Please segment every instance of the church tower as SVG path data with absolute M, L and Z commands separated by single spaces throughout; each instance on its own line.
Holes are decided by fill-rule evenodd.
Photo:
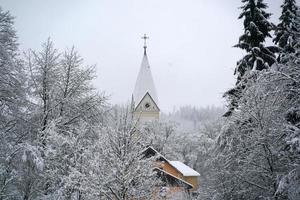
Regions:
M 144 39 L 144 53 L 138 76 L 136 82 L 134 90 L 132 97 L 132 110 L 134 119 L 136 119 L 144 122 L 147 121 L 158 120 L 159 118 L 159 114 L 160 110 L 158 106 L 158 99 L 153 79 L 150 66 L 149 64 L 146 49 L 147 51 L 146 41 L 148 38 L 145 33 L 145 35 L 141 38 Z

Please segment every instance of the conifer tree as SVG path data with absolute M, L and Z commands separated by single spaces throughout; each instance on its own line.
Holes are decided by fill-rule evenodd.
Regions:
M 258 70 L 266 69 L 266 68 L 275 62 L 275 56 L 273 51 L 272 53 L 273 48 L 269 47 L 265 47 L 263 44 L 267 37 L 271 37 L 270 32 L 273 29 L 274 25 L 267 20 L 270 18 L 271 14 L 266 12 L 267 4 L 264 3 L 263 0 L 242 0 L 242 2 L 246 4 L 240 8 L 243 10 L 238 19 L 244 18 L 244 33 L 239 39 L 239 43 L 234 46 L 242 49 L 247 51 L 247 55 L 239 62 L 235 72 L 238 76 L 238 80 L 242 78 L 246 71 L 254 68 Z
M 279 19 L 280 21 L 276 28 L 275 33 L 275 37 L 273 41 L 281 48 L 281 52 L 278 58 L 279 62 L 284 63 L 288 60 L 284 58 L 290 54 L 295 52 L 295 48 L 297 48 L 297 38 L 299 38 L 299 34 L 298 31 L 300 30 L 299 21 L 298 7 L 295 0 L 284 0 L 283 4 L 281 5 L 282 11 L 282 13 Z
M 241 96 L 242 91 L 245 86 L 246 80 L 242 81 L 246 73 L 252 70 L 254 71 L 258 70 L 259 71 L 269 68 L 276 60 L 275 52 L 277 52 L 278 48 L 272 46 L 266 47 L 264 43 L 267 37 L 271 37 L 270 32 L 275 27 L 272 23 L 268 21 L 271 15 L 265 11 L 268 6 L 263 0 L 241 0 L 244 4 L 241 8 L 242 12 L 239 17 L 239 19 L 244 19 L 244 33 L 240 36 L 239 41 L 234 47 L 236 47 L 245 50 L 247 54 L 238 62 L 235 71 L 235 75 L 237 75 L 237 80 L 236 87 L 226 92 L 224 96 L 228 98 L 229 102 L 229 111 L 223 116 L 230 116 L 233 110 L 238 107 L 238 100 Z

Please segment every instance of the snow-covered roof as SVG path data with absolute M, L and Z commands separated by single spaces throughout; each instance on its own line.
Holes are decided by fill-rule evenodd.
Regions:
M 149 63 L 148 60 L 146 52 L 143 57 L 140 69 L 136 82 L 133 94 L 133 98 L 135 106 L 136 107 L 140 102 L 146 94 L 148 92 L 152 99 L 155 101 L 156 105 L 158 105 L 158 100 L 156 91 L 152 75 Z
M 183 176 L 200 176 L 200 174 L 196 171 L 191 168 L 183 163 L 179 161 L 169 161 L 169 163 L 181 173 L 182 173 Z

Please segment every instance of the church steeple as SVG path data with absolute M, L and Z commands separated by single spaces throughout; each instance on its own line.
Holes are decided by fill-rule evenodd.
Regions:
M 159 113 L 158 100 L 156 90 L 153 79 L 150 66 L 148 60 L 146 49 L 147 49 L 146 41 L 149 37 L 148 38 L 145 33 L 145 35 L 141 38 L 144 39 L 144 53 L 141 65 L 135 86 L 132 99 L 133 109 L 133 113 L 135 118 L 139 118 L 143 121 L 146 121 L 159 118 Z

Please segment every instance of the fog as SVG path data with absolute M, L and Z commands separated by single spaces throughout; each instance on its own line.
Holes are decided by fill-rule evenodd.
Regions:
M 147 1 L 147 0 L 106 1 L 91 0 L 87 1 L 71 0 L 56 0 L 48 1 L 28 0 L 24 1 L 16 0 L 0 0 L 1 5 L 4 10 L 8 10 L 16 17 L 15 24 L 22 51 L 30 48 L 39 49 L 41 44 L 50 36 L 57 48 L 65 49 L 74 45 L 88 64 L 97 64 L 97 71 L 98 77 L 96 81 L 97 88 L 110 96 L 110 104 L 130 102 L 131 96 L 142 58 L 143 50 L 143 42 L 141 37 L 145 32 L 150 37 L 148 44 L 148 55 L 158 94 L 160 108 L 164 111 L 171 111 L 175 106 L 188 105 L 202 106 L 213 105 L 219 106 L 225 104 L 221 94 L 234 85 L 235 79 L 233 72 L 236 62 L 242 57 L 243 52 L 232 47 L 237 41 L 242 32 L 242 21 L 237 19 L 239 12 L 236 0 L 190 0 L 184 1 L 166 0 L 162 1 L 158 0 Z M 281 0 L 269 0 L 269 11 L 273 13 L 272 21 L 277 22 Z

